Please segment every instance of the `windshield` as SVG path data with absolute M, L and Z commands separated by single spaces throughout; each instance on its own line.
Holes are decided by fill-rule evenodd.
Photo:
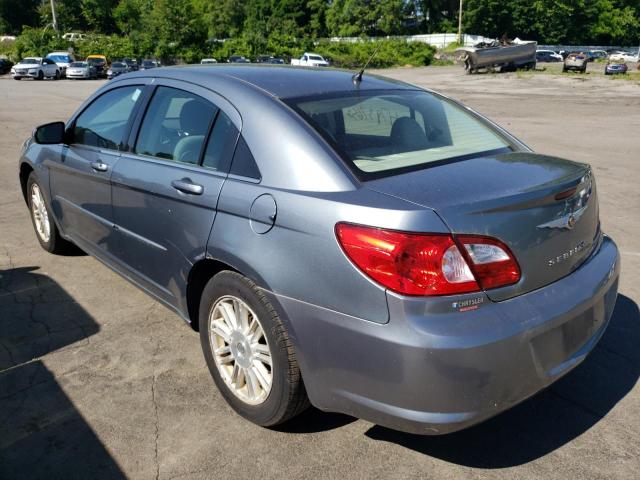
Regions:
M 330 96 L 284 100 L 296 110 L 335 147 L 339 154 L 361 173 L 372 174 L 388 173 L 400 169 L 420 168 L 430 163 L 464 157 L 510 151 L 510 142 L 481 119 L 452 102 L 434 94 L 421 91 L 385 91 L 381 92 L 351 92 Z
M 143 61 L 143 66 L 147 67 L 151 66 L 155 66 L 155 62 L 151 61 Z
M 115 62 L 111 64 L 112 68 L 125 68 L 125 65 L 123 63 Z
M 49 55 L 46 57 L 57 63 L 66 63 L 70 61 L 70 59 L 68 55 Z
M 88 66 L 87 62 L 74 62 L 70 64 L 70 67 L 77 68 L 84 68 Z
M 88 62 L 92 64 L 100 65 L 105 63 L 105 60 L 100 58 L 88 58 L 87 61 Z
M 24 64 L 38 64 L 40 63 L 39 60 L 38 60 L 34 58 L 25 58 L 19 63 Z
M 308 57 L 310 60 L 323 61 L 325 60 L 320 56 L 316 55 L 310 55 Z

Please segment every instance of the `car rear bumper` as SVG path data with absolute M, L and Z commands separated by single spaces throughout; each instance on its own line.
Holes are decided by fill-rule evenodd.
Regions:
M 537 393 L 577 366 L 595 346 L 605 330 L 615 305 L 620 265 L 618 250 L 614 242 L 606 236 L 599 249 L 578 270 L 548 286 L 505 301 L 491 302 L 484 294 L 461 297 L 411 298 L 388 294 L 390 322 L 378 324 L 267 292 L 288 321 L 310 401 L 321 410 L 346 413 L 393 429 L 422 434 L 443 434 L 463 429 L 495 415 Z

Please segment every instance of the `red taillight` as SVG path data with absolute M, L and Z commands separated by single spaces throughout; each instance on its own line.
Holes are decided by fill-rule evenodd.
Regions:
M 336 227 L 336 234 L 340 244 L 349 258 L 367 275 L 387 288 L 405 295 L 445 295 L 474 292 L 488 288 L 494 288 L 517 282 L 520 275 L 517 263 L 507 248 L 499 241 L 485 237 L 467 236 L 458 237 L 459 244 L 448 234 L 420 234 L 394 231 L 343 223 L 338 223 Z M 459 245 L 466 250 L 463 254 L 460 250 Z M 514 272 L 517 276 L 514 281 Z

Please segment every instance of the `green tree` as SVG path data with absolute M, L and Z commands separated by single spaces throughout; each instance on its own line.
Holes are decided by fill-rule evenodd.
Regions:
M 39 23 L 39 15 L 38 8 L 40 3 L 39 0 L 0 0 L 0 27 L 2 30 L 0 34 L 18 35 L 22 30 L 23 26 L 37 26 Z
M 116 26 L 113 12 L 119 3 L 118 0 L 82 0 L 82 13 L 87 26 L 93 29 L 97 32 L 109 34 L 116 32 Z

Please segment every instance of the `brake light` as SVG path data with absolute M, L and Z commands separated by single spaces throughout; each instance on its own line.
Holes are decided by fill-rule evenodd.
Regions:
M 458 236 L 456 240 L 450 235 L 402 232 L 339 222 L 336 226 L 336 234 L 339 242 L 346 254 L 358 268 L 374 280 L 393 291 L 407 295 L 433 296 L 475 292 L 485 289 L 508 285 L 519 281 L 520 273 L 517 263 L 507 247 L 501 242 L 493 238 L 474 236 Z

